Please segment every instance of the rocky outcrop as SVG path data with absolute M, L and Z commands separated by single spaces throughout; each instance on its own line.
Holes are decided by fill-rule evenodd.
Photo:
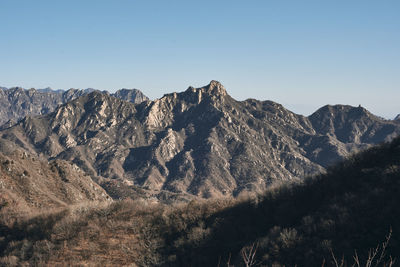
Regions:
M 230 97 L 223 86 L 218 81 L 212 81 L 209 85 L 199 88 L 190 87 L 184 92 L 168 94 L 159 99 L 135 104 L 96 91 L 78 98 L 59 107 L 53 112 L 43 116 L 26 118 L 13 127 L 1 131 L 0 147 L 4 150 L 17 146 L 30 152 L 52 159 L 61 159 L 72 162 L 91 175 L 104 177 L 128 186 L 153 191 L 152 195 L 161 195 L 156 192 L 169 192 L 187 194 L 201 197 L 236 196 L 242 193 L 262 191 L 275 182 L 296 179 L 321 172 L 332 163 L 370 145 L 389 140 L 400 133 L 400 125 L 392 121 L 387 121 L 373 115 L 361 107 L 339 106 L 325 106 L 308 117 L 295 114 L 275 102 L 253 100 L 237 101 Z

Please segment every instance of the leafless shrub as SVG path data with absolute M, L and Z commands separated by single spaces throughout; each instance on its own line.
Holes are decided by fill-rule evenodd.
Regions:
M 390 267 L 394 266 L 395 260 L 391 255 L 387 258 L 386 253 L 387 247 L 391 238 L 392 234 L 392 229 L 390 229 L 389 233 L 386 237 L 382 244 L 378 244 L 375 248 L 369 250 L 367 258 L 363 260 L 359 258 L 357 251 L 355 251 L 353 258 L 353 262 L 352 267 Z M 339 261 L 331 249 L 331 254 L 333 262 L 334 262 L 334 266 L 338 267 L 342 267 L 347 266 L 343 255 L 340 261 Z

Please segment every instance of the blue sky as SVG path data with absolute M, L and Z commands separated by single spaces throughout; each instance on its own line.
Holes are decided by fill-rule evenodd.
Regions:
M 1 19 L 0 26 L 0 85 L 8 87 L 16 86 L 42 88 L 95 88 L 112 91 L 121 88 L 137 88 L 153 99 L 173 91 L 182 91 L 191 85 L 196 87 L 206 85 L 211 80 L 218 80 L 224 84 L 230 95 L 239 100 L 250 98 L 277 101 L 295 112 L 306 115 L 325 104 L 340 104 L 361 105 L 378 115 L 391 119 L 400 112 L 400 1 L 321 1 L 258 1 L 254 0 L 242 1 L 132 1 L 117 0 L 45 1 L 0 0 Z

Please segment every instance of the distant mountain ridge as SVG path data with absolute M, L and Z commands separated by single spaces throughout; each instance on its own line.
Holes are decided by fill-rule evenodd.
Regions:
M 55 110 L 56 107 L 66 103 L 81 96 L 97 90 L 90 88 L 82 90 L 78 89 L 60 90 L 52 90 L 51 88 L 37 89 L 32 88 L 27 90 L 20 87 L 14 87 L 9 89 L 2 87 L 0 89 L 0 126 L 6 124 L 3 128 L 8 127 L 26 116 L 33 116 L 46 114 Z M 121 89 L 112 94 L 121 99 L 135 103 L 139 103 L 143 101 L 147 101 L 148 99 L 139 89 Z M 106 91 L 102 92 L 106 94 L 111 94 Z
M 166 94 L 161 99 L 134 104 L 97 91 L 83 95 L 59 107 L 53 112 L 37 117 L 27 117 L 11 128 L 1 131 L 0 148 L 4 151 L 11 151 L 17 147 L 50 159 L 61 159 L 73 162 L 89 174 L 114 179 L 126 185 L 134 185 L 149 190 L 189 194 L 207 198 L 251 192 L 263 191 L 274 182 L 301 178 L 324 171 L 329 165 L 359 150 L 384 141 L 388 141 L 400 134 L 400 123 L 379 118 L 363 108 L 339 105 L 323 107 L 308 117 L 298 115 L 271 101 L 260 101 L 252 99 L 237 101 L 228 95 L 224 87 L 218 81 L 212 81 L 209 85 L 199 88 L 189 87 L 185 92 Z M 120 95 L 129 99 L 129 95 L 121 91 Z

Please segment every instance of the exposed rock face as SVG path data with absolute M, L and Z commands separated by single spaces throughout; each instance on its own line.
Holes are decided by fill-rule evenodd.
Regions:
M 16 212 L 29 212 L 36 209 L 47 209 L 51 208 L 64 207 L 71 204 L 77 204 L 86 201 L 107 201 L 111 199 L 105 191 L 76 165 L 62 160 L 49 161 L 42 161 L 26 152 L 20 151 L 16 151 L 8 156 L 0 153 L 0 207 L 4 207 Z
M 5 128 L 10 126 L 10 122 L 17 121 L 27 116 L 32 116 L 44 114 L 54 111 L 56 107 L 91 92 L 96 91 L 95 89 L 84 89 L 86 90 L 71 89 L 66 91 L 60 90 L 54 91 L 48 88 L 44 89 L 33 89 L 26 90 L 20 87 L 10 88 L 11 89 L 0 88 L 0 125 Z M 137 103 L 148 100 L 148 98 L 140 91 L 136 89 L 122 89 L 113 94 L 114 96 L 130 102 Z
M 189 87 L 185 92 L 168 94 L 154 101 L 147 101 L 136 105 L 99 92 L 92 92 L 57 108 L 54 112 L 38 117 L 27 117 L 14 126 L 0 132 L 1 138 L 0 147 L 3 151 L 12 150 L 15 144 L 31 153 L 39 154 L 52 159 L 63 159 L 75 163 L 90 174 L 116 179 L 127 185 L 137 186 L 148 190 L 191 194 L 202 197 L 213 197 L 227 195 L 237 195 L 242 192 L 263 190 L 273 182 L 300 178 L 323 171 L 331 163 L 369 145 L 391 139 L 400 133 L 400 125 L 393 121 L 387 121 L 374 116 L 364 109 L 345 106 L 325 106 L 309 117 L 298 115 L 271 101 L 259 101 L 252 99 L 239 102 L 230 97 L 219 82 L 213 81 L 203 88 Z
M 399 114 L 393 119 L 396 121 L 400 121 L 400 114 Z

